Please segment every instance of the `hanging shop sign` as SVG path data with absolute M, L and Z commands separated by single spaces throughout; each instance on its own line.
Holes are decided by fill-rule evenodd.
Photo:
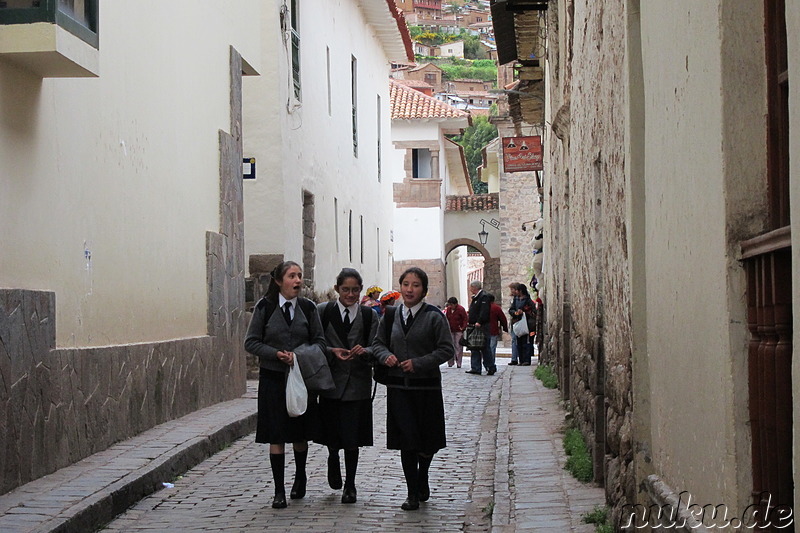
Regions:
M 528 136 L 526 137 L 502 137 L 504 171 L 508 173 L 512 172 L 535 171 L 543 171 L 543 162 L 541 136 Z

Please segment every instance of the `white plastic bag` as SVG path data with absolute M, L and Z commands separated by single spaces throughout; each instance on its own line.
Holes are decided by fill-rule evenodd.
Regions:
M 514 334 L 518 337 L 523 337 L 528 336 L 529 333 L 527 321 L 527 318 L 523 312 L 520 320 L 516 322 L 512 325 L 512 330 Z
M 289 417 L 297 417 L 305 413 L 307 406 L 307 400 L 308 396 L 307 391 L 298 362 L 296 357 L 294 363 L 290 368 L 286 388 L 286 406 Z

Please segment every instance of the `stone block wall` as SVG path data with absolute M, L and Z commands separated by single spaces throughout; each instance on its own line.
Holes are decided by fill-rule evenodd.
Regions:
M 545 236 L 547 328 L 547 349 L 560 374 L 563 396 L 571 401 L 575 421 L 592 451 L 596 481 L 604 483 L 614 522 L 618 523 L 622 506 L 635 502 L 636 481 L 633 473 L 630 292 L 628 267 L 625 158 L 626 94 L 619 86 L 625 75 L 626 5 L 613 1 L 560 0 L 548 10 L 548 58 L 551 75 L 548 94 L 553 114 L 545 142 L 549 152 L 549 164 L 544 187 L 545 202 Z
M 438 306 L 444 307 L 447 297 L 446 293 L 445 272 L 445 266 L 443 261 L 439 259 L 422 259 L 418 260 L 413 260 L 395 261 L 393 265 L 393 271 L 392 288 L 399 290 L 399 285 L 398 281 L 400 276 L 407 268 L 414 267 L 418 267 L 425 271 L 429 279 L 428 295 L 426 297 L 426 302 Z
M 508 285 L 513 282 L 528 284 L 531 276 L 530 271 L 533 259 L 533 233 L 530 222 L 539 219 L 541 215 L 535 172 L 523 172 L 507 173 L 503 172 L 500 176 L 499 199 L 500 203 L 499 218 L 501 222 L 500 240 L 501 250 L 496 296 L 504 309 L 508 308 L 511 302 L 511 295 Z M 514 125 L 507 121 L 497 122 L 499 136 L 515 135 Z M 524 231 L 521 226 L 527 222 L 528 231 Z
M 220 131 L 220 232 L 206 232 L 206 257 L 208 292 L 208 335 L 167 341 L 102 347 L 63 349 L 55 346 L 55 296 L 53 292 L 21 289 L 0 289 L 0 378 L 4 384 L 0 389 L 0 494 L 73 463 L 154 426 L 212 404 L 238 397 L 246 390 L 243 338 L 245 333 L 243 218 L 241 167 L 241 57 L 232 47 L 230 52 L 231 108 L 231 133 Z

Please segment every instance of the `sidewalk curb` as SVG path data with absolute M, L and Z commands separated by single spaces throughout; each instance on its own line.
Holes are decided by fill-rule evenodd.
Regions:
M 254 413 L 227 424 L 204 437 L 197 437 L 176 447 L 169 456 L 159 457 L 147 465 L 129 474 L 117 482 L 99 491 L 66 511 L 67 516 L 55 517 L 35 531 L 43 533 L 78 533 L 97 530 L 146 496 L 160 489 L 164 480 L 171 480 L 190 469 L 224 448 L 231 443 L 255 430 L 257 417 Z

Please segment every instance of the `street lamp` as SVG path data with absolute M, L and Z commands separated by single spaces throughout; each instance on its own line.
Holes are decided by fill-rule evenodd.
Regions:
M 499 229 L 500 222 L 492 217 L 491 221 L 486 221 L 485 219 L 481 219 L 480 221 L 482 228 L 478 235 L 481 245 L 486 245 L 488 238 L 488 233 L 485 229 L 485 225 L 488 224 L 494 228 Z

